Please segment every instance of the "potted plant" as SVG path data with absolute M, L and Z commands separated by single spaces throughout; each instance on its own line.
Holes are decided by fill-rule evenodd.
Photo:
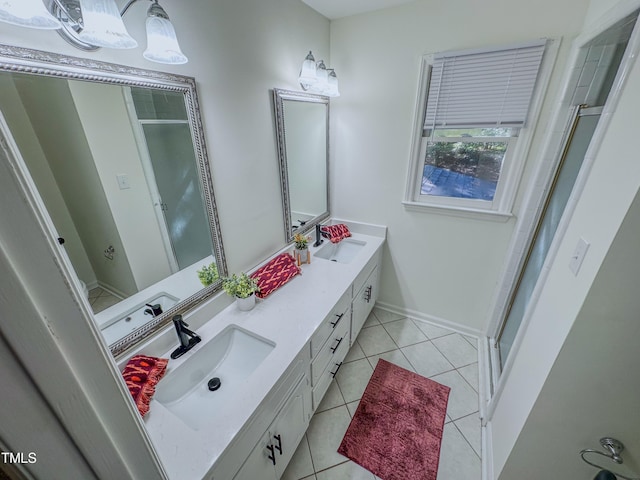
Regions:
M 310 258 L 309 253 L 308 244 L 310 237 L 304 235 L 299 233 L 294 234 L 295 252 L 295 256 L 298 264 L 305 263 L 310 263 Z
M 227 294 L 236 298 L 236 302 L 239 309 L 243 311 L 251 310 L 255 304 L 255 294 L 258 290 L 258 286 L 256 281 L 245 273 L 238 275 L 234 274 L 230 277 L 223 279 L 222 287 Z
M 200 281 L 205 287 L 212 285 L 219 277 L 217 266 L 214 262 L 209 265 L 205 265 L 199 270 L 197 270 L 197 274 Z

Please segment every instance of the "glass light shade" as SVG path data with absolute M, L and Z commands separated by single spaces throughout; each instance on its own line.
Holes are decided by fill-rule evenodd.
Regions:
M 329 69 L 328 80 L 328 87 L 325 95 L 332 97 L 339 97 L 340 95 L 338 87 L 338 80 L 336 75 L 334 69 Z
M 147 41 L 147 48 L 143 53 L 144 58 L 151 61 L 168 64 L 182 64 L 187 63 L 188 59 L 182 52 L 178 43 L 174 28 L 172 24 L 168 19 L 155 16 L 148 16 L 146 21 Z
M 316 72 L 317 79 L 317 83 L 313 86 L 313 90 L 319 93 L 323 94 L 327 91 L 328 87 L 328 72 L 324 63 L 322 59 L 318 64 Z
M 78 36 L 80 40 L 89 44 L 101 47 L 121 49 L 128 49 L 137 47 L 137 42 L 128 34 L 117 6 L 114 0 L 80 0 L 83 22 L 83 28 Z
M 311 51 L 310 51 L 303 63 L 299 77 L 299 82 L 303 89 L 307 90 L 311 87 L 317 82 L 316 71 L 316 63 Z
M 48 12 L 42 0 L 0 0 L 0 21 L 16 25 L 40 29 L 58 29 L 62 27 L 59 21 Z

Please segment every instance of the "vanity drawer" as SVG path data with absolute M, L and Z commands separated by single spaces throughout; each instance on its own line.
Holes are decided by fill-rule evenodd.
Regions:
M 350 323 L 348 319 L 339 323 L 316 357 L 313 360 L 311 364 L 311 381 L 313 386 L 317 385 L 318 380 L 331 360 L 339 351 L 343 343 L 349 343 Z
M 310 342 L 311 348 L 311 358 L 313 359 L 320 351 L 327 340 L 335 329 L 341 324 L 350 322 L 350 314 L 351 292 L 350 288 L 340 299 L 334 307 L 329 315 L 325 319 L 313 335 Z
M 354 296 L 359 292 L 367 280 L 373 270 L 378 264 L 381 250 L 379 248 L 371 258 L 366 265 L 358 275 L 353 283 L 353 292 Z
M 349 348 L 348 344 L 344 340 L 340 345 L 335 354 L 318 380 L 312 391 L 313 410 L 316 410 L 330 385 L 348 352 Z

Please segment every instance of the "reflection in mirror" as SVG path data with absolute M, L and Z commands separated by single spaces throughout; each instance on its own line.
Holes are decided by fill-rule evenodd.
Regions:
M 315 224 L 329 217 L 328 188 L 329 107 L 329 97 L 298 92 L 274 89 L 274 98 L 282 190 L 286 242 L 292 242 L 294 233 L 310 231 Z
M 82 68 L 83 60 L 74 59 L 72 68 L 65 67 L 71 59 L 47 54 L 58 59 L 61 66 L 48 65 L 45 73 L 34 57 L 40 57 L 41 52 L 18 49 L 18 58 L 28 55 L 30 67 L 25 69 L 28 73 L 14 73 L 11 58 L 0 57 L 0 108 L 51 221 L 53 229 L 93 310 L 94 317 L 113 353 L 118 354 L 165 325 L 174 313 L 187 311 L 220 288 L 219 281 L 204 290 L 196 272 L 205 265 L 216 264 L 221 276 L 226 272 L 210 177 L 195 94 L 195 82 L 189 78 L 92 62 L 90 68 Z

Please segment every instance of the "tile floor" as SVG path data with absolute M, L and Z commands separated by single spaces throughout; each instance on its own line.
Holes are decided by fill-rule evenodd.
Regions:
M 91 306 L 94 313 L 96 314 L 117 303 L 122 299 L 115 296 L 109 292 L 105 290 L 100 287 L 96 287 L 96 288 L 89 290 L 89 302 Z
M 374 308 L 331 386 L 311 420 L 310 425 L 281 480 L 377 480 L 376 476 L 339 454 L 337 450 L 379 357 L 451 387 L 440 457 L 438 480 L 479 480 L 481 476 L 481 449 L 478 398 L 478 363 L 477 340 L 439 327 Z

